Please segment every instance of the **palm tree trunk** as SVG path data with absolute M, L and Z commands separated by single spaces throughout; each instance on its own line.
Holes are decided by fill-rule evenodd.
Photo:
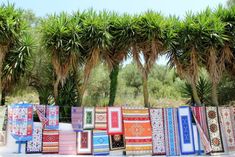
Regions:
M 5 106 L 3 105 L 5 105 L 5 101 L 6 93 L 4 89 L 2 92 L 2 94 L 1 105 Z
M 201 102 L 197 92 L 196 83 L 194 82 L 191 83 L 192 90 L 193 98 L 196 104 L 196 106 L 201 106 Z
M 211 95 L 212 99 L 212 104 L 216 106 L 220 105 L 219 104 L 218 101 L 217 88 L 217 83 L 213 82 L 212 81 L 211 93 L 212 91 Z
M 1 45 L 0 46 L 0 100 L 2 100 L 2 89 L 3 91 L 2 86 L 2 72 L 3 62 L 5 58 L 5 55 L 7 51 L 7 46 Z M 2 105 L 4 104 L 0 104 L 0 106 Z
M 54 96 L 55 104 L 57 104 L 58 98 L 58 88 L 60 80 L 58 77 L 57 78 L 54 84 Z
M 145 73 L 142 78 L 143 88 L 144 103 L 145 107 L 150 107 L 149 101 L 148 86 L 148 82 L 147 84 L 148 79 L 148 75 Z
M 110 80 L 110 89 L 109 98 L 109 102 L 108 106 L 113 106 L 115 100 L 117 88 L 118 82 L 119 64 L 118 66 L 118 64 L 114 66 L 109 76 Z

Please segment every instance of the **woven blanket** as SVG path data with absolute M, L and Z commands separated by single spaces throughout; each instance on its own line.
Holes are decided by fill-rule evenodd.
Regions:
M 95 118 L 94 119 L 95 115 L 95 111 L 94 107 L 85 107 L 84 110 L 83 128 L 86 129 L 92 129 L 94 128 L 94 124 Z
M 150 114 L 152 129 L 153 150 L 153 154 L 156 155 L 166 155 L 165 141 L 164 124 L 164 109 L 160 108 L 162 109 L 158 108 L 160 109 L 150 109 Z
M 108 136 L 106 131 L 97 130 L 93 130 L 93 155 L 109 155 L 109 141 Z
M 197 127 L 197 125 L 195 124 L 193 124 L 193 135 L 195 152 L 199 155 L 201 155 L 204 151 L 203 152 L 203 148 L 200 138 L 199 133 Z
M 47 106 L 46 109 L 46 117 L 48 120 L 47 122 L 46 120 L 46 124 L 45 128 L 48 129 L 56 130 L 59 129 L 59 107 L 57 106 Z
M 235 151 L 235 138 L 234 140 L 235 136 L 234 127 L 232 123 L 233 123 L 232 120 L 233 116 L 232 115 L 232 111 L 230 107 L 221 107 L 217 108 L 219 109 L 221 124 L 222 129 L 223 127 L 225 137 L 224 139 L 226 143 L 225 145 L 226 145 L 228 150 L 231 151 Z
M 208 124 L 209 131 L 210 143 L 212 148 L 212 152 L 214 153 L 218 152 L 222 152 L 224 151 L 223 146 L 221 135 L 221 132 L 219 123 L 219 119 L 217 109 L 217 107 L 206 107 L 207 124 Z
M 45 153 L 58 153 L 59 151 L 59 131 L 57 130 L 43 130 L 43 140 L 42 138 L 43 143 L 42 152 Z
M 122 116 L 122 111 L 121 107 L 108 107 L 108 134 L 110 135 L 119 134 L 123 134 Z
M 123 135 L 122 135 L 116 134 L 118 135 L 109 135 L 110 149 L 111 151 L 116 150 L 120 150 L 125 148 L 125 144 Z
M 72 107 L 71 112 L 71 116 L 72 126 L 74 131 L 82 131 L 83 129 L 83 108 L 81 107 Z
M 150 121 L 149 113 L 148 109 L 132 108 L 123 108 L 124 131 L 126 147 L 126 154 L 129 155 L 137 155 L 148 154 L 152 154 L 152 131 Z
M 6 144 L 6 138 L 7 136 L 6 131 L 0 131 L 0 146 L 2 146 Z
M 166 152 L 167 156 L 176 156 L 180 154 L 179 147 L 178 127 L 177 116 L 177 108 L 165 108 L 164 111 L 165 130 Z
M 59 154 L 66 155 L 75 155 L 77 154 L 76 147 L 76 131 L 75 133 L 72 129 L 72 131 L 64 131 L 60 130 L 59 133 Z
M 8 106 L 8 127 L 10 131 L 11 134 L 16 141 L 27 141 L 32 140 L 33 124 L 33 108 L 32 104 L 27 104 L 21 103 L 23 104 L 16 104 Z
M 95 110 L 95 129 L 98 130 L 107 130 L 107 108 L 105 107 L 96 107 Z
M 46 117 L 46 106 L 45 105 L 41 105 L 37 104 L 36 106 L 35 104 L 37 114 L 39 118 L 39 120 L 40 120 L 42 124 L 42 128 L 44 129 L 46 124 L 48 121 L 48 119 Z
M 180 142 L 181 154 L 183 155 L 194 154 L 195 152 L 194 145 L 193 132 L 192 123 L 190 107 L 186 106 L 182 106 L 178 108 L 178 117 L 179 127 Z
M 92 154 L 92 131 L 90 130 L 85 130 L 82 132 L 78 132 L 77 145 L 77 154 Z
M 41 124 L 40 126 L 35 126 L 34 124 L 33 133 L 33 139 L 31 141 L 27 141 L 26 146 L 26 153 L 41 153 L 42 151 L 42 128 Z

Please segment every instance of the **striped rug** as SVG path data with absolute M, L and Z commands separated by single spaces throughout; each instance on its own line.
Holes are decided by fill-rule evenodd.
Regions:
M 135 155 L 152 154 L 152 131 L 150 121 L 149 113 L 148 109 L 138 108 L 123 108 L 124 131 L 126 147 L 126 154 L 129 155 Z
M 72 126 L 74 131 L 82 131 L 83 129 L 83 107 L 72 107 L 71 110 L 71 118 Z
M 66 155 L 75 155 L 77 154 L 76 149 L 76 132 L 72 131 L 74 130 L 68 131 L 64 131 L 60 130 L 59 133 L 59 154 Z
M 82 132 L 78 132 L 77 135 L 77 154 L 83 155 L 88 154 L 92 154 L 92 131 L 90 130 L 83 130 Z
M 107 130 L 107 108 L 105 107 L 96 107 L 95 110 L 95 129 L 98 130 Z
M 93 155 L 109 155 L 109 139 L 106 131 L 98 130 L 93 130 Z
M 180 146 L 179 142 L 178 131 L 177 111 L 177 108 L 165 108 L 164 111 L 165 130 L 166 152 L 167 156 L 176 156 L 180 154 L 179 146 Z
M 94 129 L 95 114 L 95 110 L 94 107 L 85 107 L 84 110 L 83 125 L 83 129 Z
M 123 130 L 122 117 L 122 111 L 121 107 L 108 107 L 108 134 L 110 135 L 119 134 L 123 134 Z
M 164 109 L 160 108 L 158 109 L 150 109 L 150 114 L 152 130 L 153 149 L 153 154 L 156 155 L 166 155 L 165 141 L 164 124 Z
M 43 130 L 43 136 L 42 140 L 43 144 L 42 151 L 44 153 L 50 153 L 50 154 L 54 153 L 58 153 L 59 151 L 59 131 L 57 130 Z

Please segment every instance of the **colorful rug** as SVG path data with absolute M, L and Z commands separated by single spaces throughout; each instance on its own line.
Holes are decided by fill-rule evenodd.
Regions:
M 32 140 L 33 126 L 33 106 L 32 104 L 22 103 L 21 104 L 17 104 L 11 105 L 8 106 L 8 128 L 11 134 L 16 141 L 27 141 Z
M 179 145 L 178 129 L 177 114 L 177 108 L 165 108 L 164 111 L 165 130 L 166 152 L 167 156 L 176 156 L 180 154 Z
M 108 107 L 108 134 L 110 135 L 119 134 L 123 134 L 122 116 L 122 111 L 121 107 Z
M 46 124 L 48 120 L 46 117 L 46 107 L 47 106 L 43 105 L 36 104 L 35 107 L 36 107 L 36 111 L 40 121 L 41 121 L 42 125 L 43 130 L 44 129 Z
M 193 132 L 191 114 L 190 107 L 186 106 L 182 106 L 178 108 L 178 117 L 179 127 L 180 142 L 181 154 L 183 155 L 194 154 L 195 152 L 194 145 Z
M 153 154 L 156 155 L 166 155 L 165 141 L 164 124 L 164 109 L 160 108 L 158 109 L 150 109 L 150 114 L 152 129 L 153 150 Z
M 43 137 L 42 141 L 43 143 L 42 152 L 45 153 L 58 153 L 59 151 L 59 131 L 57 130 L 43 130 Z
M 129 155 L 135 155 L 152 154 L 152 131 L 150 121 L 149 113 L 148 109 L 138 108 L 123 108 L 124 131 L 126 147 L 126 154 Z
M 27 141 L 26 146 L 26 153 L 41 153 L 42 151 L 42 128 L 41 124 L 40 126 L 35 126 L 34 124 L 33 133 L 33 139 L 31 141 Z
M 220 107 L 217 109 L 219 109 L 221 124 L 221 130 L 223 127 L 225 137 L 224 139 L 226 143 L 225 145 L 227 146 L 229 151 L 235 151 L 235 135 L 234 128 L 232 120 L 233 116 L 232 117 L 232 112 L 230 107 Z
M 64 131 L 60 130 L 59 133 L 59 154 L 66 155 L 75 155 L 77 154 L 76 147 L 76 132 L 72 131 L 74 130 L 68 131 Z
M 195 124 L 193 124 L 193 132 L 194 144 L 195 152 L 199 155 L 201 155 L 204 151 L 203 152 L 203 148 L 200 138 L 199 133 L 197 127 L 197 125 Z
M 95 110 L 95 129 L 98 130 L 107 130 L 107 108 L 105 107 L 96 107 Z
M 6 131 L 0 131 L 0 146 L 2 146 L 6 145 L 6 141 L 7 133 Z
M 97 130 L 93 130 L 93 155 L 109 155 L 109 139 L 106 131 Z
M 224 151 L 223 146 L 221 135 L 221 132 L 219 123 L 219 119 L 217 109 L 217 107 L 206 107 L 207 125 L 208 123 L 210 142 L 212 149 L 212 151 L 213 153 L 222 152 Z
M 95 117 L 94 119 L 95 115 L 95 111 L 94 107 L 85 107 L 84 110 L 83 128 L 86 129 L 94 129 L 94 125 Z
M 83 107 L 72 107 L 71 112 L 71 118 L 72 126 L 74 131 L 82 131 L 83 129 Z
M 46 123 L 45 129 L 48 129 L 55 130 L 59 129 L 59 106 L 47 106 L 46 109 L 46 117 L 48 120 Z
M 82 132 L 78 132 L 77 143 L 77 154 L 83 155 L 84 153 L 84 155 L 87 154 L 92 154 L 92 131 L 90 130 L 85 130 Z
M 116 135 L 109 135 L 110 150 L 113 151 L 114 150 L 118 150 L 125 149 L 125 144 L 123 135 L 118 135 L 120 134 Z

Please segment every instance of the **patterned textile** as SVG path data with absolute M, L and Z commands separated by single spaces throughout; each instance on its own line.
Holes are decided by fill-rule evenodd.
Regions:
M 208 126 L 209 130 L 210 143 L 212 148 L 212 152 L 214 153 L 218 152 L 222 152 L 224 151 L 222 142 L 221 133 L 219 122 L 218 114 L 217 109 L 217 107 L 206 107 L 207 121 Z
M 16 104 L 8 106 L 8 127 L 9 129 L 11 134 L 16 141 L 27 141 L 32 140 L 33 124 L 33 108 L 32 104 L 20 103 L 22 104 Z
M 95 115 L 95 111 L 94 107 L 86 107 L 84 108 L 84 112 L 83 127 L 85 129 L 93 129 L 94 127 L 94 122 L 95 118 L 94 120 Z
M 160 108 L 162 109 L 158 108 L 160 109 L 150 109 L 150 115 L 152 128 L 152 132 L 153 148 L 153 154 L 156 155 L 166 155 L 165 141 L 164 124 L 164 109 Z
M 64 131 L 60 130 L 59 133 L 59 154 L 68 155 L 75 155 L 77 154 L 76 149 L 76 132 L 72 131 L 74 130 L 68 131 Z
M 196 118 L 199 123 L 199 124 L 201 127 L 207 139 L 209 139 L 208 130 L 206 119 L 206 114 L 205 107 L 201 107 L 197 106 L 198 107 L 192 107 L 192 110 Z
M 43 143 L 42 152 L 45 153 L 58 153 L 59 151 L 59 131 L 57 130 L 43 130 L 43 140 L 42 138 Z
M 7 136 L 6 131 L 0 131 L 0 146 L 2 146 L 6 144 L 6 138 Z
M 166 152 L 167 156 L 176 156 L 180 154 L 179 147 L 178 127 L 177 116 L 177 108 L 165 108 L 164 111 L 165 130 Z
M 116 134 L 118 135 L 109 135 L 110 149 L 111 150 L 117 150 L 124 149 L 125 148 L 125 144 L 123 135 L 122 135 Z
M 93 130 L 93 155 L 109 155 L 109 139 L 106 131 L 97 130 Z
M 126 147 L 126 155 L 131 155 L 152 154 L 152 133 L 150 121 L 149 113 L 148 109 L 134 108 L 123 108 L 124 131 Z
M 193 132 L 191 116 L 190 108 L 187 106 L 182 106 L 178 108 L 178 116 L 179 128 L 180 142 L 181 150 L 181 154 L 194 154 L 195 152 L 194 145 Z
M 203 149 L 200 139 L 198 130 L 196 124 L 193 124 L 193 131 L 194 145 L 195 151 L 198 155 L 199 154 L 203 153 Z
M 224 130 L 225 139 L 224 139 L 228 148 L 229 151 L 234 151 L 235 149 L 235 135 L 232 119 L 232 112 L 229 107 L 221 107 L 217 108 L 219 109 L 221 124 L 223 126 L 221 126 Z
M 27 141 L 26 146 L 26 153 L 38 153 L 42 152 L 42 128 L 41 124 L 40 126 L 35 126 L 34 124 L 33 133 L 33 139 L 31 141 Z
M 40 105 L 39 104 L 35 105 L 36 107 L 36 111 L 40 121 L 42 122 L 42 128 L 44 129 L 47 122 L 48 122 L 48 118 L 47 120 L 45 113 L 46 115 L 46 106 L 44 105 Z
M 74 131 L 82 131 L 83 129 L 83 108 L 81 107 L 72 107 L 71 111 L 71 115 L 72 119 L 71 117 L 72 126 Z
M 85 130 L 82 132 L 78 132 L 77 145 L 77 154 L 92 154 L 92 145 L 91 147 L 92 141 L 92 131 L 90 130 Z
M 59 128 L 59 107 L 57 106 L 47 106 L 46 109 L 46 116 L 48 120 L 46 123 L 45 129 L 49 129 L 56 130 Z
M 123 134 L 122 116 L 122 111 L 121 107 L 108 107 L 108 133 L 109 135 L 118 134 Z
M 95 129 L 98 130 L 107 130 L 107 108 L 105 107 L 96 107 L 95 110 Z

